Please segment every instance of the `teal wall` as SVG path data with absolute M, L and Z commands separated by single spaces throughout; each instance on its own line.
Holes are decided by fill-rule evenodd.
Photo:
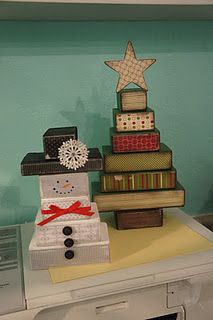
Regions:
M 190 214 L 213 211 L 213 135 L 212 131 L 213 109 L 213 22 L 195 22 L 79 22 L 0 22 L 0 147 L 0 225 L 23 222 L 32 220 L 39 205 L 38 184 L 37 177 L 20 177 L 20 163 L 26 152 L 42 150 L 42 135 L 48 127 L 78 125 L 80 139 L 90 147 L 99 147 L 110 143 L 109 128 L 112 124 L 112 110 L 116 105 L 115 89 L 117 81 L 117 73 L 106 67 L 103 62 L 106 60 L 122 58 L 128 40 L 132 40 L 137 56 L 143 58 L 156 58 L 157 62 L 145 74 L 149 89 L 149 105 L 155 110 L 156 126 L 161 130 L 161 140 L 169 145 L 173 151 L 174 164 L 178 171 L 179 179 L 186 189 L 186 202 L 185 211 Z M 92 180 L 98 180 L 97 175 L 92 175 Z

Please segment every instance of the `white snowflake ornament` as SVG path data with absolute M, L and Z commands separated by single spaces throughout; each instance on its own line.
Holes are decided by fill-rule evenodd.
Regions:
M 85 144 L 84 144 L 80 141 L 71 139 L 63 143 L 62 145 L 59 149 L 58 147 L 59 153 L 60 164 L 63 165 L 69 169 L 71 169 L 75 170 L 78 168 L 83 167 L 88 160 L 88 156 L 89 152 Z

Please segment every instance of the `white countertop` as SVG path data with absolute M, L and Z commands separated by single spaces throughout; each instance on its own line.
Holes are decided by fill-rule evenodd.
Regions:
M 41 271 L 32 271 L 29 269 L 28 250 L 29 241 L 30 241 L 33 229 L 33 224 L 22 225 L 23 261 L 24 259 L 24 265 L 25 290 L 27 305 L 27 309 L 70 303 L 80 301 L 127 291 L 134 290 L 137 288 L 149 287 L 154 285 L 172 282 L 184 279 L 195 278 L 197 282 L 200 277 L 206 276 L 213 271 L 213 250 L 186 255 L 160 261 L 140 265 L 132 268 L 124 269 L 88 277 L 57 284 L 52 284 L 49 274 L 47 270 Z M 164 211 L 181 220 L 192 229 L 200 234 L 204 237 L 213 242 L 213 233 L 189 216 L 185 214 L 180 209 L 173 208 Z

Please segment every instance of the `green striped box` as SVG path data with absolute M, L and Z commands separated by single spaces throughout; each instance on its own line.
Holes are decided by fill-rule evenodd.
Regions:
M 165 189 L 171 189 L 176 187 L 177 178 L 176 175 L 176 171 L 173 167 L 171 170 L 149 171 L 138 172 L 134 172 L 107 174 L 101 175 L 101 192 L 132 191 L 152 190 Z

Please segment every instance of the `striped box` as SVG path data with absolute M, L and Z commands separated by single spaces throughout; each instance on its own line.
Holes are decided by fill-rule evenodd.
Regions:
M 160 133 L 156 128 L 155 131 L 148 132 L 142 133 L 143 132 L 125 133 L 113 133 L 111 134 L 112 142 L 112 151 L 116 153 L 129 152 L 151 151 L 155 151 L 159 150 L 160 144 Z
M 162 170 L 171 169 L 172 163 L 172 152 L 165 144 L 161 144 L 159 151 L 155 151 L 135 153 L 125 153 L 117 154 L 107 153 L 109 152 L 107 148 L 103 148 L 105 156 L 104 157 L 104 164 L 106 173 L 122 172 L 141 171 Z
M 106 174 L 101 176 L 101 192 L 112 192 L 146 190 L 170 189 L 175 188 L 177 180 L 176 177 L 176 170 L 173 168 L 170 170 L 154 171 L 129 173 L 113 174 Z
M 154 113 L 151 109 L 147 109 L 147 111 L 145 112 L 132 112 L 124 113 L 116 112 L 115 115 L 115 127 L 117 132 L 136 131 L 140 131 L 153 130 L 155 126 L 154 121 Z
M 136 111 L 145 110 L 147 106 L 147 92 L 139 88 L 135 88 L 133 89 L 125 89 L 121 91 L 117 94 L 118 105 L 121 111 Z

